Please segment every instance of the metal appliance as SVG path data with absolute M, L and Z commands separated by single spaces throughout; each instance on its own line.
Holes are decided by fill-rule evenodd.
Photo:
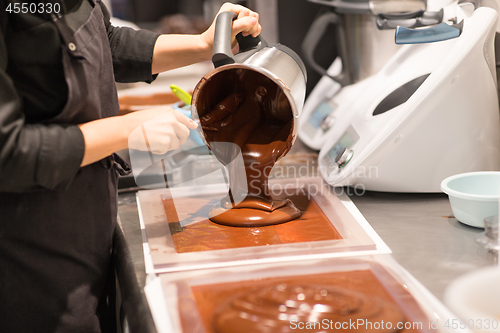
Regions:
M 443 23 L 427 29 L 407 29 L 399 26 L 396 32 L 396 42 L 404 44 L 377 73 L 365 79 L 341 89 L 328 77 L 324 76 L 307 101 L 301 119 L 299 135 L 304 142 L 314 148 L 320 148 L 319 164 L 321 175 L 332 186 L 356 186 L 369 190 L 400 192 L 440 192 L 440 181 L 453 174 L 481 170 L 497 170 L 500 166 L 500 153 L 499 114 L 494 47 L 494 41 L 498 13 L 495 9 L 487 7 L 476 8 L 476 4 L 454 2 L 443 8 L 443 20 L 454 25 Z M 329 69 L 330 73 L 335 72 L 335 61 Z
M 321 100 L 335 98 L 335 105 L 346 105 L 357 99 L 359 91 L 363 89 L 364 80 L 377 73 L 395 54 L 401 46 L 394 43 L 394 30 L 398 25 L 409 28 L 435 25 L 441 23 L 444 17 L 444 8 L 433 6 L 428 7 L 425 0 L 370 0 L 337 0 L 333 1 L 317 0 L 309 0 L 313 2 L 331 6 L 334 11 L 325 13 L 317 18 L 310 27 L 302 45 L 303 58 L 312 68 L 323 76 L 309 96 L 305 104 L 299 136 L 304 143 L 314 149 L 319 150 L 327 138 L 329 131 L 336 119 L 331 110 L 319 107 Z M 328 70 L 323 68 L 315 61 L 314 56 L 321 46 L 319 42 L 331 23 L 336 27 L 336 46 L 339 57 Z

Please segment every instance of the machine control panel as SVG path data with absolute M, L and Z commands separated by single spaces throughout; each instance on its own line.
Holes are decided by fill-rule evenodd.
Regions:
M 352 158 L 355 152 L 351 149 L 355 143 L 359 140 L 359 136 L 352 126 L 350 126 L 341 137 L 329 152 L 324 157 L 322 161 L 326 167 L 328 174 L 335 170 L 339 170 L 349 162 Z M 338 163 L 337 157 L 345 148 L 347 152 L 341 167 Z
M 318 105 L 304 125 L 304 130 L 310 137 L 314 137 L 318 131 L 318 130 L 322 130 L 324 132 L 328 131 L 336 122 L 336 117 L 334 116 L 334 112 L 337 106 L 333 101 L 329 100 L 325 100 Z

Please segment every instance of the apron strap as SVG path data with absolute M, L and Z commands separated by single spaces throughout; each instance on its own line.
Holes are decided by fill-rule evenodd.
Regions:
M 59 14 L 55 15 L 52 12 L 51 17 L 57 28 L 63 40 L 66 47 L 69 51 L 70 55 L 76 58 L 84 59 L 83 54 L 79 50 L 75 39 L 72 31 L 66 23 L 65 21 L 65 17 Z

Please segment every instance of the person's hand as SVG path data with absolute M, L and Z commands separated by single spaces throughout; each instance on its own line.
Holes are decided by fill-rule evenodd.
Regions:
M 164 154 L 168 151 L 178 149 L 187 139 L 191 129 L 197 128 L 197 124 L 179 111 L 169 107 L 160 107 L 156 108 L 138 111 L 123 116 L 126 125 L 130 130 L 130 135 L 128 141 L 129 149 L 135 149 L 145 151 L 150 151 L 155 154 Z
M 231 11 L 238 14 L 237 18 L 233 21 L 232 30 L 232 46 L 236 46 L 236 35 L 241 32 L 245 36 L 251 35 L 256 38 L 261 32 L 261 26 L 259 22 L 259 14 L 250 10 L 243 6 L 230 3 L 224 3 L 221 7 L 217 15 L 224 11 Z M 211 25 L 201 36 L 202 41 L 208 45 L 209 49 L 212 49 L 214 37 L 216 19 L 215 18 Z

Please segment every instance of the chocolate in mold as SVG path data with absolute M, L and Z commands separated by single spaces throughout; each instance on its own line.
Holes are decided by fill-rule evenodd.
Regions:
M 335 326 L 335 320 L 346 321 L 360 319 L 379 325 L 384 320 L 386 331 L 381 328 L 370 330 L 370 326 L 360 326 L 355 332 L 391 332 L 410 333 L 435 331 L 429 328 L 429 319 L 409 292 L 381 267 L 368 269 L 358 269 L 306 275 L 287 276 L 222 283 L 191 286 L 191 290 L 195 303 L 206 333 L 247 332 L 257 333 L 308 332 L 330 332 L 339 331 Z M 295 310 L 298 321 L 309 322 L 320 321 L 326 317 L 334 322 L 332 329 L 292 329 L 289 324 Z M 238 311 L 241 320 L 239 324 L 231 321 L 235 313 L 231 307 L 239 298 L 241 303 L 236 306 L 245 309 Z M 307 317 L 306 308 L 313 307 L 319 303 L 318 310 L 323 308 L 324 312 Z M 422 323 L 397 330 L 396 322 Z M 226 319 L 234 331 L 226 331 L 221 325 Z M 190 323 L 185 322 L 181 316 L 182 327 L 186 330 Z M 298 314 L 301 304 L 306 304 L 303 308 L 303 314 Z M 283 318 L 287 317 L 284 324 L 279 320 L 281 313 Z M 292 291 L 281 290 L 285 286 Z M 319 292 L 320 299 L 314 299 Z M 326 299 L 329 293 L 333 299 Z M 348 327 L 340 331 L 350 331 Z M 387 330 L 389 321 L 392 327 Z M 289 299 L 290 303 L 281 305 Z
M 213 328 L 218 333 L 230 333 L 234 332 L 247 333 L 266 332 L 281 333 L 293 331 L 290 324 L 292 321 L 305 323 L 309 321 L 320 322 L 315 331 L 320 332 L 334 332 L 336 323 L 355 322 L 359 319 L 386 324 L 384 328 L 363 330 L 366 332 L 380 332 L 385 333 L 396 332 L 398 323 L 403 321 L 403 316 L 396 305 L 380 298 L 332 286 L 302 284 L 288 285 L 284 283 L 271 285 L 260 289 L 253 289 L 237 295 L 219 306 L 213 314 Z M 351 331 L 348 324 L 343 331 Z M 325 321 L 329 322 L 326 330 L 324 325 Z
M 254 227 L 266 226 L 284 223 L 298 218 L 301 214 L 300 210 L 294 206 L 292 200 L 273 201 L 273 203 L 277 207 L 270 210 L 258 208 L 259 201 L 255 200 L 247 200 L 247 205 L 253 208 L 239 208 L 229 209 L 223 208 L 220 204 L 216 204 L 210 212 L 209 215 L 210 220 L 223 225 L 231 226 Z
M 206 217 L 211 207 L 220 200 L 220 196 L 216 195 L 175 199 L 175 207 L 172 198 L 162 197 L 163 203 L 176 252 L 181 253 L 218 250 L 249 247 L 300 243 L 307 242 L 336 240 L 343 238 L 315 201 L 310 199 L 310 195 L 295 188 L 295 192 L 290 191 L 289 198 L 302 213 L 300 217 L 287 223 L 260 227 L 236 228 L 212 222 Z M 282 195 L 275 193 L 274 196 L 278 201 L 282 199 Z
M 226 166 L 241 153 L 243 157 L 244 169 L 228 168 L 231 187 L 228 194 L 210 211 L 209 219 L 216 223 L 232 226 L 261 226 L 277 224 L 293 220 L 299 217 L 301 213 L 290 200 L 275 201 L 269 191 L 268 180 L 273 165 L 290 150 L 294 139 L 292 134 L 294 125 L 292 108 L 285 94 L 277 84 L 263 74 L 247 69 L 235 68 L 218 73 L 205 82 L 196 106 L 205 139 L 209 147 L 220 162 Z M 239 172 L 245 172 L 248 187 L 235 186 Z M 228 142 L 234 143 L 239 149 L 223 144 Z

